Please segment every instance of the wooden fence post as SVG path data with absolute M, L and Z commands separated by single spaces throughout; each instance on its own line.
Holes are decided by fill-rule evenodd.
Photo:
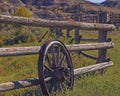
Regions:
M 75 44 L 79 44 L 80 42 L 79 33 L 79 29 L 76 28 L 75 31 L 74 37 L 75 35 L 74 39 L 75 37 Z
M 62 28 L 57 28 L 56 30 L 56 34 L 57 36 L 61 36 L 62 34 Z
M 70 29 L 68 27 L 66 30 L 66 38 L 70 37 Z
M 101 63 L 106 61 L 106 59 L 107 49 L 100 49 L 98 52 L 98 56 L 97 63 Z M 106 42 L 107 40 L 107 31 L 99 30 L 98 38 L 98 42 Z M 107 23 L 108 19 L 108 17 L 107 13 L 100 13 L 99 16 L 99 23 Z

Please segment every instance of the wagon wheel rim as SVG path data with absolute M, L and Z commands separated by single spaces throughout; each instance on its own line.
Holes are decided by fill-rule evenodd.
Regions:
M 56 92 L 60 92 L 66 90 L 67 88 L 71 88 L 73 87 L 74 77 L 73 65 L 72 62 L 69 52 L 62 42 L 58 41 L 50 41 L 48 42 L 47 42 L 42 46 L 40 51 L 39 54 L 38 67 L 38 71 L 39 81 L 41 88 L 43 94 L 48 96 L 50 92 L 51 93 L 55 91 Z M 45 83 L 45 78 L 49 78 L 47 77 L 51 77 L 51 80 L 50 80 L 46 82 Z

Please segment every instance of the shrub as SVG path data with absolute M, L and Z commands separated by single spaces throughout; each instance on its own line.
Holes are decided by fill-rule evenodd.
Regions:
M 16 16 L 27 17 L 31 17 L 31 13 L 30 10 L 26 9 L 28 8 L 22 7 L 20 7 L 16 9 L 14 15 Z
M 20 43 L 33 42 L 37 41 L 37 39 L 36 35 L 32 33 L 30 29 L 25 28 L 21 26 L 22 27 L 19 27 L 10 33 L 7 37 L 4 43 L 4 44 L 8 45 L 19 44 Z
M 3 45 L 6 39 L 6 35 L 1 35 L 0 38 L 0 47 Z
M 33 34 L 32 33 L 30 34 L 29 35 L 27 39 L 27 42 L 33 42 L 37 41 L 37 37 Z

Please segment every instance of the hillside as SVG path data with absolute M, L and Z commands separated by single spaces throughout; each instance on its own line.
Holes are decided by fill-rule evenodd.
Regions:
M 76 1 L 72 0 L 0 0 L 0 12 L 2 10 L 2 13 L 6 14 L 10 13 L 7 11 L 11 10 L 11 7 L 17 6 L 15 7 L 23 6 L 27 6 L 25 7 L 30 8 L 32 7 L 33 10 L 32 9 L 31 12 L 33 11 L 33 16 L 34 14 L 35 16 L 34 12 L 35 10 L 35 13 L 39 13 L 42 9 L 43 12 L 46 7 L 48 11 L 49 9 L 51 12 L 51 9 L 53 9 L 52 14 L 54 10 L 55 12 L 55 9 L 63 9 L 61 10 L 68 13 L 70 12 L 66 10 L 72 10 L 76 11 L 77 9 L 77 13 L 79 11 L 93 12 L 106 11 L 104 12 L 120 13 L 120 11 L 118 9 L 120 6 L 120 1 L 118 0 L 107 0 L 104 2 L 100 4 L 91 3 L 91 2 L 84 0 L 74 0 Z M 44 8 L 40 6 L 45 6 Z M 29 6 L 30 4 L 31 6 Z M 4 9 L 3 11 L 2 9 L 3 9 Z M 40 14 L 42 14 L 41 12 Z
M 18 4 L 22 4 L 24 3 L 20 0 L 0 0 L 0 3 L 5 3 Z
M 91 17 L 99 15 L 97 14 L 102 11 L 103 12 L 118 14 L 120 13 L 120 10 L 118 9 L 120 4 L 118 0 L 107 0 L 104 2 L 100 4 L 98 4 L 92 3 L 86 0 L 54 0 L 0 0 L 0 14 L 14 15 L 15 12 L 17 8 L 24 6 L 25 7 L 31 12 L 32 16 L 32 17 L 36 17 L 44 19 L 61 20 L 66 20 L 73 19 L 79 21 L 78 18 L 82 18 L 80 16 L 80 14 L 85 15 L 89 15 Z M 90 17 L 87 21 L 86 19 L 85 22 L 89 22 Z M 115 6 L 114 8 L 112 7 L 113 5 Z M 85 21 L 80 20 L 83 22 Z M 111 3 L 112 2 L 114 3 Z M 118 3 L 115 3 L 116 2 Z M 116 4 L 118 5 L 115 5 Z
M 105 6 L 114 8 L 119 9 L 120 7 L 120 0 L 107 0 L 104 2 L 100 4 L 103 4 Z

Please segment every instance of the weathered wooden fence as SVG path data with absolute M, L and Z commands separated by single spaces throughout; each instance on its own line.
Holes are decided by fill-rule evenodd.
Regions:
M 120 26 L 120 14 L 111 14 L 109 15 L 110 19 L 110 23 L 113 24 L 118 27 Z
M 13 24 L 29 26 L 36 26 L 41 27 L 56 28 L 69 29 L 73 29 L 77 30 L 75 32 L 76 43 L 79 43 L 79 30 L 98 30 L 98 36 L 97 43 L 83 44 L 78 44 L 66 45 L 67 49 L 70 51 L 81 51 L 94 50 L 98 50 L 98 57 L 94 58 L 96 59 L 96 64 L 85 67 L 80 68 L 76 69 L 74 69 L 74 75 L 78 75 L 89 72 L 94 71 L 105 68 L 106 67 L 113 65 L 112 61 L 108 61 L 106 56 L 107 52 L 107 49 L 113 48 L 114 45 L 115 44 L 110 41 L 111 42 L 106 41 L 108 40 L 107 35 L 108 31 L 115 29 L 115 26 L 111 24 L 99 24 L 102 23 L 106 23 L 106 16 L 103 16 L 102 14 L 101 18 L 99 18 L 100 23 L 86 23 L 82 22 L 66 21 L 56 21 L 46 20 L 35 18 L 29 18 L 12 16 L 0 15 L 0 23 L 9 24 Z M 38 54 L 41 47 L 39 46 L 31 46 L 29 47 L 24 47 L 0 48 L 0 56 L 12 56 L 27 55 Z M 4 83 L 0 84 L 0 92 L 4 92 L 5 91 L 17 89 L 27 87 L 37 85 L 39 84 L 39 78 L 31 78 L 29 79 L 23 80 L 11 82 Z M 45 77 L 45 81 L 48 81 L 52 78 L 50 77 L 46 78 Z M 86 57 L 92 57 L 90 56 L 86 55 L 88 56 Z M 87 39 L 85 40 L 89 40 L 91 39 Z M 82 53 L 85 55 L 87 54 Z
M 92 14 L 88 13 L 83 13 L 77 14 L 78 13 L 71 15 L 72 16 L 70 17 L 76 21 L 84 22 L 93 23 L 99 23 L 99 19 L 100 15 L 97 13 Z M 108 23 L 113 24 L 117 27 L 119 27 L 120 25 L 120 14 L 116 14 L 104 12 L 105 15 L 106 13 L 108 20 L 107 24 Z

